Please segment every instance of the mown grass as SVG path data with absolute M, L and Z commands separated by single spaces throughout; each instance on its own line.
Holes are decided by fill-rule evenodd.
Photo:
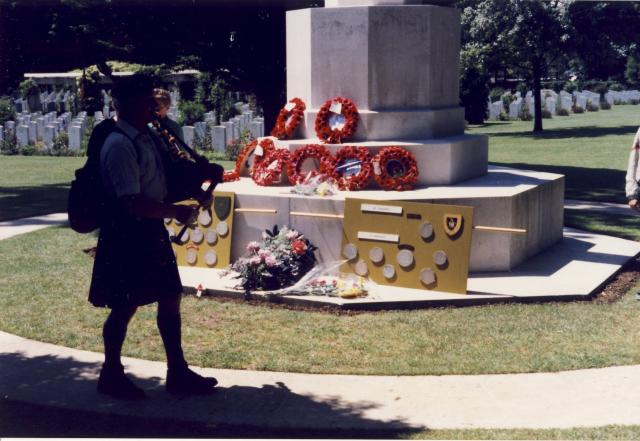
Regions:
M 69 186 L 74 177 L 74 171 L 83 165 L 87 158 L 81 157 L 6 156 L 0 154 L 0 221 L 8 220 L 57 212 L 62 212 L 66 211 Z M 232 167 L 233 162 L 223 161 L 219 163 L 227 168 Z
M 626 202 L 624 191 L 624 179 L 629 151 L 635 134 L 640 124 L 640 106 L 614 106 L 611 110 L 572 115 L 567 117 L 555 116 L 551 119 L 543 120 L 544 131 L 538 134 L 532 133 L 532 122 L 514 121 L 505 122 L 493 121 L 480 126 L 472 126 L 467 132 L 478 134 L 485 134 L 489 136 L 489 161 L 495 164 L 566 174 L 566 198 L 571 199 L 580 199 L 596 201 Z
M 451 308 L 342 315 L 267 307 L 188 296 L 184 302 L 184 329 L 185 351 L 193 364 L 211 367 L 317 373 L 401 375 L 438 374 L 469 374 L 554 371 L 640 363 L 640 304 L 631 293 L 615 304 L 598 304 L 587 302 L 535 304 L 512 304 L 467 308 Z M 100 328 L 108 311 L 91 307 L 86 300 L 92 262 L 81 250 L 94 244 L 95 237 L 77 235 L 66 228 L 53 228 L 0 241 L 0 329 L 29 338 L 95 351 L 102 351 Z M 143 307 L 132 323 L 125 349 L 127 356 L 163 361 L 164 355 L 156 328 L 154 307 Z

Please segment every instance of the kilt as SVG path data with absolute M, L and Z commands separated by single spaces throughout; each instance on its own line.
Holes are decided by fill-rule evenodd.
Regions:
M 100 229 L 89 294 L 89 301 L 95 306 L 113 308 L 127 306 L 140 306 L 181 295 L 182 287 L 175 258 L 167 231 L 161 219 L 141 219 L 122 214 L 107 221 Z

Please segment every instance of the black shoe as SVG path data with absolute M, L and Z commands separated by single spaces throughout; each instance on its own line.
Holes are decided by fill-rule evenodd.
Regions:
M 122 366 L 113 368 L 103 366 L 100 375 L 97 388 L 98 392 L 112 397 L 117 399 L 126 400 L 141 400 L 147 397 L 146 396 L 145 392 L 134 384 L 125 374 Z
M 178 395 L 205 395 L 213 392 L 214 388 L 218 383 L 216 379 L 212 377 L 203 377 L 186 367 L 179 370 L 167 370 L 166 387 L 167 392 Z

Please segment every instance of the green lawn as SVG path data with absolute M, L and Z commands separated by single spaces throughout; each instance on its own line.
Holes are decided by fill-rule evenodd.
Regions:
M 553 371 L 640 363 L 640 304 L 630 292 L 621 301 L 611 304 L 586 302 L 534 304 L 511 304 L 464 308 L 450 308 L 341 315 L 267 307 L 186 296 L 184 303 L 184 333 L 186 354 L 193 363 L 201 366 L 298 372 L 395 375 L 500 373 Z M 48 229 L 0 241 L 0 329 L 29 338 L 95 351 L 101 351 L 100 327 L 107 311 L 91 307 L 86 300 L 92 262 L 81 250 L 94 244 L 95 237 L 75 234 L 66 227 Z M 125 348 L 126 355 L 163 361 L 164 355 L 156 328 L 154 307 L 145 307 L 135 316 Z
M 515 121 L 511 122 L 490 122 L 481 126 L 472 126 L 467 132 L 490 135 L 490 146 L 489 157 L 491 163 L 509 166 L 561 173 L 566 175 L 566 198 L 571 199 L 579 199 L 625 203 L 624 180 L 629 151 L 635 134 L 640 124 L 640 106 L 625 105 L 615 106 L 611 109 L 572 115 L 567 117 L 556 116 L 552 119 L 543 120 L 544 131 L 539 134 L 532 134 L 532 122 Z

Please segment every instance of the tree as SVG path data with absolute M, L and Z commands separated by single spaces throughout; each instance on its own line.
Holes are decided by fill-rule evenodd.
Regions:
M 533 85 L 534 105 L 535 109 L 534 132 L 542 131 L 542 107 L 540 93 L 542 76 L 546 74 L 550 66 L 561 56 L 564 49 L 564 43 L 567 39 L 566 12 L 567 2 L 556 0 L 546 2 L 511 0 L 481 0 L 477 2 L 465 1 L 463 15 L 463 37 L 465 45 L 474 44 L 478 47 L 478 52 L 485 57 L 487 70 L 510 67 L 516 72 L 531 79 Z

